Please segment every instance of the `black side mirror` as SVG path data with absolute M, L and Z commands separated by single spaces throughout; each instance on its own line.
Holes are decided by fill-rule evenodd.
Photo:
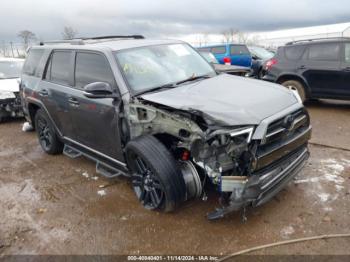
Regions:
M 88 97 L 89 98 L 115 98 L 119 97 L 117 93 L 115 93 L 109 83 L 103 82 L 94 82 L 84 86 L 84 96 Z

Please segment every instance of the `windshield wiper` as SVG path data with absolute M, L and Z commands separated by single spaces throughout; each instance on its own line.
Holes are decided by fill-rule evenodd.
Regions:
M 151 92 L 157 91 L 163 89 L 171 88 L 175 87 L 175 84 L 173 83 L 168 83 L 170 84 L 165 84 L 160 86 L 145 90 L 138 93 L 137 94 L 137 95 L 141 95 L 146 93 Z
M 178 82 L 177 81 L 175 85 L 178 85 L 186 82 L 193 81 L 199 79 L 207 79 L 212 77 L 208 75 L 204 75 L 200 76 L 192 76 L 184 80 L 182 80 Z

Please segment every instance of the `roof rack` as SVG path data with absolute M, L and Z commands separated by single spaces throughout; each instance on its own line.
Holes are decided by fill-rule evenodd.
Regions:
M 331 37 L 327 38 L 322 38 L 308 39 L 292 41 L 285 44 L 288 45 L 292 45 L 297 43 L 306 42 L 320 41 L 325 40 L 350 40 L 350 38 L 348 37 Z
M 109 36 L 87 37 L 77 38 L 69 40 L 56 40 L 50 41 L 40 42 L 40 45 L 51 44 L 63 44 L 80 45 L 84 45 L 86 41 L 92 40 L 91 41 L 99 42 L 104 40 L 109 41 L 116 39 L 145 39 L 145 37 L 141 35 L 111 35 Z

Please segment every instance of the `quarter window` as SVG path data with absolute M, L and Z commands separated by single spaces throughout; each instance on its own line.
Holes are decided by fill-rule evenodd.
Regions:
M 211 48 L 211 52 L 214 54 L 225 54 L 226 52 L 226 47 L 224 46 L 220 46 L 218 47 L 213 47 Z
M 250 53 L 247 47 L 243 45 L 231 45 L 230 48 L 230 54 L 233 55 L 249 55 Z
M 47 73 L 45 77 L 47 79 L 58 84 L 66 85 L 70 85 L 70 78 L 71 52 L 69 51 L 55 51 L 52 55 L 47 69 Z
M 348 44 L 345 44 L 345 62 L 350 64 L 350 43 L 346 43 Z
M 25 63 L 23 67 L 23 73 L 30 76 L 38 75 L 38 76 L 40 75 L 38 71 L 38 66 L 41 59 L 44 51 L 41 49 L 31 49 L 29 52 L 28 56 Z
M 324 44 L 310 45 L 309 50 L 309 60 L 322 61 L 335 61 L 339 59 L 340 45 L 341 44 L 335 43 L 326 43 L 328 44 Z
M 101 55 L 92 53 L 88 53 L 78 52 L 76 58 L 75 81 L 75 86 L 82 89 L 86 85 L 95 82 L 108 82 L 113 88 L 115 85 L 114 77 L 108 62 L 105 57 Z
M 290 46 L 285 48 L 285 55 L 288 60 L 296 60 L 300 59 L 300 58 L 304 51 L 305 47 L 306 46 Z

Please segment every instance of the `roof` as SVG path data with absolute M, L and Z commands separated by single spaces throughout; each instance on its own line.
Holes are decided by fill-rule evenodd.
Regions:
M 350 42 L 350 38 L 346 37 L 334 37 L 332 38 L 323 38 L 309 39 L 294 41 L 286 43 L 286 45 L 305 45 L 317 43 L 331 43 L 346 42 Z
M 116 51 L 125 49 L 141 47 L 154 45 L 183 43 L 185 42 L 177 40 L 161 39 L 125 39 L 117 40 L 105 39 L 107 40 L 92 41 L 88 41 L 83 40 L 79 42 L 72 40 L 72 43 L 63 42 L 65 43 L 56 43 L 50 44 L 52 43 L 45 44 L 38 46 L 34 46 L 31 48 L 36 48 L 59 49 L 80 49 L 85 50 L 83 49 L 89 50 L 93 49 L 94 50 L 105 50 L 107 49 L 112 51 Z
M 25 60 L 26 59 L 17 58 L 1 57 L 0 58 L 0 62 L 24 62 Z

